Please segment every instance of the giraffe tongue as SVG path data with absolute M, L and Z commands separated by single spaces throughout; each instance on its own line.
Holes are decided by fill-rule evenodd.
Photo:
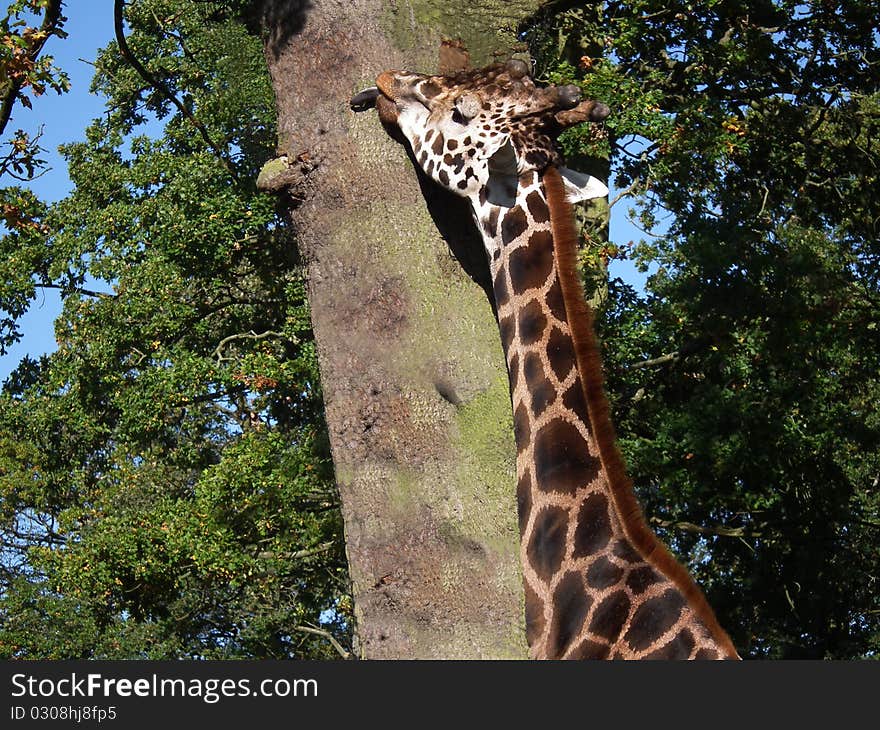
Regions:
M 349 103 L 352 110 L 356 112 L 362 112 L 374 107 L 377 99 L 381 92 L 375 87 L 371 87 L 363 90 L 351 98 Z

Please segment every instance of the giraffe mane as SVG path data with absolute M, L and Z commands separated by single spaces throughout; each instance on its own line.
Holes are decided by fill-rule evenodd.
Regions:
M 596 440 L 602 465 L 607 475 L 610 492 L 626 536 L 647 561 L 675 584 L 718 643 L 733 655 L 737 653 L 728 635 L 721 626 L 702 592 L 688 572 L 675 558 L 647 524 L 628 475 L 618 445 L 606 394 L 598 340 L 594 330 L 593 309 L 587 304 L 577 266 L 577 238 L 572 207 L 566 198 L 563 180 L 557 168 L 549 165 L 542 176 L 549 210 L 556 264 L 576 357 L 576 363 L 583 388 L 592 431 Z

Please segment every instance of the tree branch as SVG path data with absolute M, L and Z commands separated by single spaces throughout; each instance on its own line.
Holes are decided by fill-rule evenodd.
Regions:
M 50 0 L 47 4 L 40 31 L 34 43 L 27 51 L 27 59 L 33 63 L 39 56 L 46 42 L 59 28 L 64 19 L 61 13 L 62 0 Z M 10 118 L 15 101 L 24 83 L 24 77 L 9 80 L 0 105 L 0 133 L 3 133 Z
M 212 140 L 206 128 L 184 104 L 171 92 L 165 84 L 151 73 L 138 61 L 129 48 L 124 34 L 123 15 L 125 0 L 114 0 L 114 23 L 115 35 L 122 56 L 142 78 L 177 108 L 180 112 L 198 131 L 205 142 L 218 158 L 229 173 L 235 177 L 234 169 L 224 150 Z
M 333 647 L 340 655 L 344 659 L 354 659 L 352 653 L 344 648 L 335 638 L 331 633 L 323 629 L 307 626 L 299 625 L 292 628 L 295 631 L 312 634 L 323 637 L 329 641 Z
M 630 195 L 640 186 L 640 181 L 637 177 L 627 188 L 619 192 L 619 193 L 609 204 L 609 208 L 613 208 L 621 199 Z
M 270 330 L 258 334 L 252 331 L 245 333 L 234 334 L 226 337 L 219 342 L 215 349 L 213 354 L 219 362 L 228 361 L 232 358 L 223 357 L 222 351 L 225 345 L 235 340 L 246 339 L 258 340 L 270 337 L 276 337 L 280 339 L 290 339 L 287 336 L 279 332 Z
M 256 556 L 260 559 L 280 559 L 292 561 L 320 554 L 328 551 L 335 546 L 335 542 L 329 541 L 320 544 L 314 547 L 293 552 L 280 553 L 272 551 L 262 551 Z
M 92 297 L 111 300 L 118 298 L 117 294 L 92 290 L 81 287 L 70 287 L 59 284 L 42 282 L 38 285 L 42 288 L 56 289 L 62 291 L 62 293 L 74 293 Z
M 627 366 L 626 370 L 636 370 L 661 365 L 671 362 L 677 361 L 680 357 L 680 352 L 676 351 L 655 358 L 637 362 Z
M 684 521 L 664 520 L 657 517 L 650 517 L 649 522 L 663 528 L 668 528 L 691 532 L 725 537 L 746 538 L 759 538 L 763 536 L 763 533 L 755 531 L 749 531 L 744 528 L 733 528 L 721 526 L 711 527 L 704 527 L 690 522 Z

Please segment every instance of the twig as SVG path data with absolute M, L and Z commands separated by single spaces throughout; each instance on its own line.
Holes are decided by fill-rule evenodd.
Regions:
M 334 547 L 336 543 L 332 541 L 328 541 L 320 544 L 314 547 L 293 552 L 279 553 L 272 551 L 262 551 L 256 556 L 260 559 L 280 559 L 292 561 L 312 556 L 326 552 Z
M 139 367 L 143 361 L 148 358 L 148 354 L 143 352 L 136 347 L 132 347 L 132 351 L 138 355 L 138 359 L 134 362 L 133 367 Z
M 110 300 L 118 298 L 118 295 L 113 293 L 96 291 L 80 287 L 70 287 L 59 284 L 49 283 L 43 283 L 39 284 L 43 288 L 56 289 L 65 292 L 74 293 L 101 299 L 108 299 Z
M 292 630 L 316 635 L 327 639 L 342 658 L 348 660 L 353 658 L 352 653 L 344 648 L 335 638 L 331 633 L 323 629 L 300 625 L 296 625 Z
M 676 361 L 680 358 L 680 353 L 677 351 L 654 358 L 638 362 L 631 365 L 627 366 L 626 370 L 633 370 L 656 366 Z
M 215 154 L 230 174 L 235 176 L 235 172 L 224 150 L 212 140 L 206 128 L 182 102 L 169 90 L 165 84 L 150 73 L 135 57 L 127 44 L 124 32 L 123 19 L 123 9 L 125 5 L 125 0 L 114 0 L 114 20 L 115 36 L 122 55 L 140 76 L 178 109 L 182 115 L 196 127 L 205 142 Z
M 244 339 L 250 339 L 257 340 L 264 339 L 268 337 L 275 337 L 289 340 L 290 338 L 282 333 L 274 331 L 266 331 L 259 334 L 251 331 L 248 333 L 239 333 L 228 336 L 220 341 L 215 349 L 213 354 L 219 362 L 228 361 L 232 358 L 223 357 L 222 351 L 225 345 L 235 340 Z
M 657 517 L 650 517 L 650 522 L 664 528 L 669 528 L 702 534 L 715 535 L 724 537 L 747 538 L 761 538 L 764 533 L 749 531 L 744 528 L 733 528 L 721 526 L 711 527 L 704 527 L 690 522 L 684 521 L 664 520 Z
M 766 185 L 762 185 L 764 193 L 760 209 L 755 218 L 760 218 L 765 210 L 769 194 L 769 189 Z
M 638 186 L 640 180 L 636 179 L 625 189 L 620 192 L 609 204 L 609 209 L 611 208 L 624 197 L 629 196 Z

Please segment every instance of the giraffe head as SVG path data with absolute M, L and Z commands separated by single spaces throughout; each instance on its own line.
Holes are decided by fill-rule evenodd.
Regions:
M 528 65 L 522 61 L 514 60 L 450 76 L 434 76 L 398 71 L 386 71 L 377 78 L 377 86 L 363 91 L 351 100 L 352 109 L 359 111 L 375 106 L 382 121 L 393 137 L 409 144 L 416 162 L 427 175 L 444 187 L 475 202 L 482 195 L 492 203 L 511 206 L 515 197 L 516 181 L 522 174 L 561 164 L 554 140 L 567 127 L 583 121 L 599 121 L 609 114 L 608 106 L 592 101 L 581 101 L 579 88 L 573 85 L 538 88 L 528 74 Z M 596 179 L 561 168 L 569 198 L 572 202 L 607 195 L 607 187 Z

